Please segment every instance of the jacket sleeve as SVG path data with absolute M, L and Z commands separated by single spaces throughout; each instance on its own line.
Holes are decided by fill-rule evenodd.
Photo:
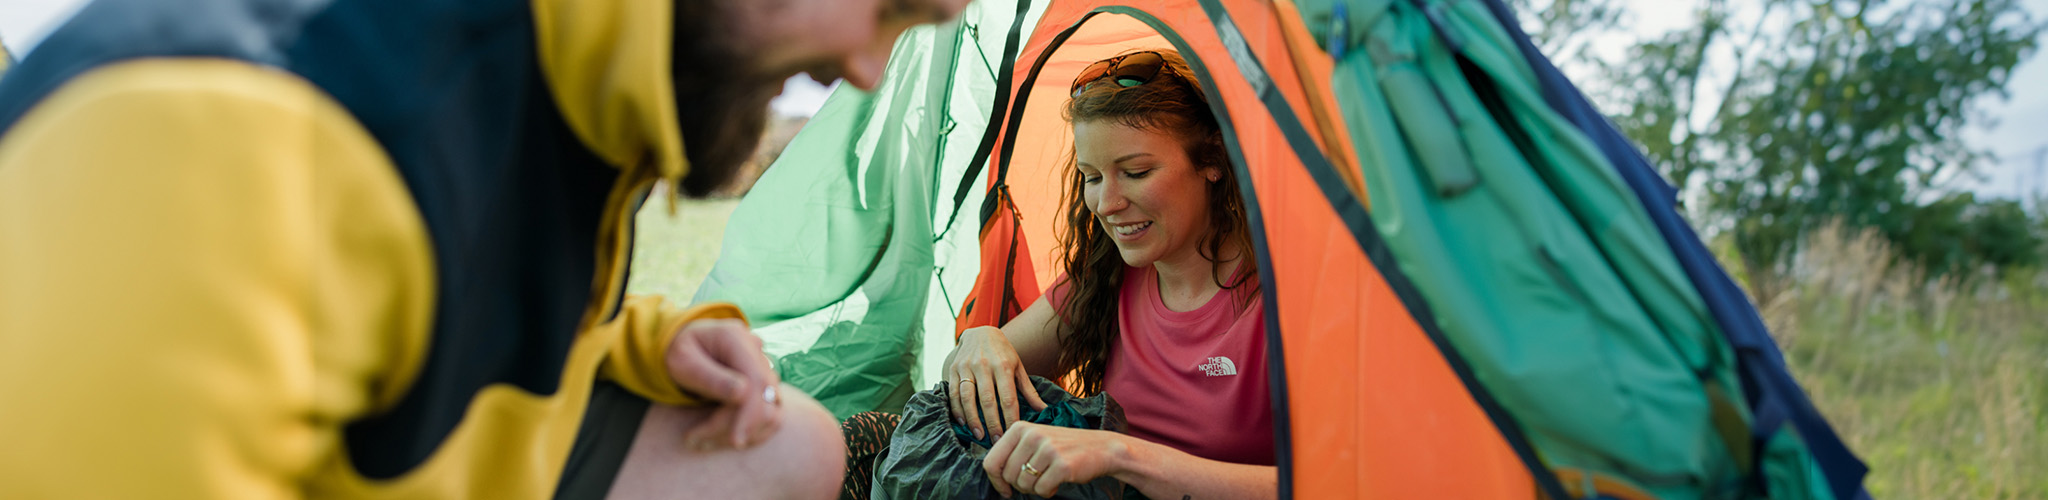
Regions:
M 431 258 L 422 224 L 390 162 L 344 110 L 308 84 L 284 72 L 219 59 L 145 59 L 105 66 L 80 76 L 48 96 L 0 138 L 0 444 L 0 498 L 294 498 L 308 473 L 339 455 L 340 424 L 397 398 L 423 350 L 432 298 Z
M 654 402 L 677 406 L 693 406 L 703 404 L 702 398 L 683 391 L 672 379 L 667 369 L 666 354 L 677 331 L 686 323 L 697 320 L 727 318 L 745 320 L 744 316 L 735 305 L 723 302 L 704 303 L 681 310 L 671 306 L 660 296 L 648 295 L 628 296 L 613 321 L 599 325 L 598 329 L 616 329 L 619 340 L 612 345 L 602 366 L 600 375 Z M 615 334 L 611 332 L 594 332 L 604 334 Z

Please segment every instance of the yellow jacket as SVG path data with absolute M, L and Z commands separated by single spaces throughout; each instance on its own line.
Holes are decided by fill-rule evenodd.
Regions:
M 544 498 L 554 490 L 595 379 L 606 378 L 658 403 L 692 404 L 668 377 L 662 356 L 677 325 L 694 318 L 740 316 L 724 303 L 679 310 L 654 297 L 622 297 L 633 214 L 654 181 L 686 172 L 669 70 L 671 13 L 669 0 L 491 0 L 473 1 L 101 0 L 90 5 L 0 81 L 0 281 L 0 498 Z M 498 184 L 494 167 L 522 165 Z M 559 187 L 533 180 L 546 175 L 566 176 Z M 528 84 L 489 76 L 534 75 Z M 548 195 L 567 192 L 559 210 Z

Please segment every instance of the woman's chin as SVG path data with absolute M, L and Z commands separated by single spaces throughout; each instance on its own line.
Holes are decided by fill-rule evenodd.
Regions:
M 1118 245 L 1119 255 L 1126 266 L 1133 267 L 1142 267 L 1149 266 L 1156 262 L 1158 257 L 1155 253 L 1143 248 L 1129 248 Z

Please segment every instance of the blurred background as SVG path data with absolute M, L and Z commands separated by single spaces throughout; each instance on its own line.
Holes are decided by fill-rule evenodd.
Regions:
M 1526 29 L 1556 64 L 1638 145 L 1679 192 L 1682 209 L 1762 310 L 1795 373 L 1830 420 L 1873 469 L 1867 486 L 1881 498 L 2048 498 L 2048 329 L 2048 62 L 2040 54 L 2048 0 L 1512 0 Z M 689 298 L 717 258 L 726 220 L 743 194 L 833 90 L 799 75 L 775 103 L 768 137 L 741 182 L 713 199 L 684 201 L 672 212 L 658 202 L 642 211 L 632 290 Z M 81 4 L 81 0 L 11 0 L 0 4 L 0 72 Z
M 1526 30 L 1680 190 L 1684 212 L 1760 306 L 1791 367 L 1822 411 L 1873 469 L 1867 486 L 1880 498 L 2048 498 L 2048 362 L 2048 274 L 2043 273 L 2044 237 L 2048 231 L 2048 64 L 2039 53 L 2048 0 L 1774 1 L 1513 0 Z

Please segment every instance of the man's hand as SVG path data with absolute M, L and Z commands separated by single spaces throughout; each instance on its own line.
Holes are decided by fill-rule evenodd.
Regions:
M 707 399 L 715 405 L 710 418 L 685 434 L 685 442 L 692 450 L 705 451 L 722 448 L 747 448 L 766 441 L 780 425 L 779 398 L 776 394 L 780 382 L 762 348 L 762 343 L 741 320 L 733 319 L 704 319 L 686 323 L 676 334 L 666 355 L 667 368 L 674 381 L 683 389 Z

